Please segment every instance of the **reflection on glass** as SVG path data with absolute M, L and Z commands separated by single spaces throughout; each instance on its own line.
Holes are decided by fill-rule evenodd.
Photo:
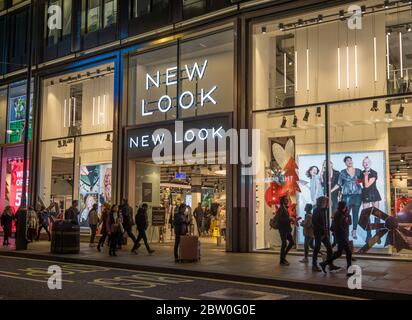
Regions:
M 100 28 L 100 12 L 101 8 L 100 4 L 100 0 L 90 0 L 89 2 L 88 0 L 87 17 L 87 32 L 94 32 L 99 30 Z
M 104 0 L 104 27 L 106 27 L 116 23 L 117 19 L 117 0 Z

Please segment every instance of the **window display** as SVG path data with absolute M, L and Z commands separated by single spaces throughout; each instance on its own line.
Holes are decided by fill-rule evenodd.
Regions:
M 27 109 L 26 106 L 26 85 L 25 80 L 24 82 L 13 84 L 9 87 L 8 109 L 7 136 L 7 143 L 16 143 L 23 142 L 26 126 L 25 122 Z M 30 141 L 32 137 L 32 106 L 30 106 L 29 111 L 29 139 Z

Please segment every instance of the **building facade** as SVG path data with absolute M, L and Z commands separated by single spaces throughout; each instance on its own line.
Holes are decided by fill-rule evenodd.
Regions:
M 268 226 L 281 195 L 289 195 L 292 205 L 291 215 L 304 218 L 306 204 L 315 205 L 318 197 L 328 195 L 332 214 L 339 200 L 347 201 L 354 223 L 350 231 L 355 250 L 365 254 L 411 257 L 412 230 L 410 162 L 412 158 L 412 123 L 410 75 L 412 64 L 412 10 L 410 1 L 231 1 L 149 0 L 145 1 L 85 0 L 33 1 L 0 1 L 0 143 L 2 163 L 0 209 L 7 205 L 18 208 L 26 190 L 28 204 L 39 205 L 57 201 L 62 211 L 76 198 L 80 203 L 80 224 L 86 228 L 88 208 L 94 204 L 115 203 L 126 197 L 134 208 L 144 202 L 149 203 L 152 239 L 165 241 L 170 238 L 170 216 L 176 203 L 187 202 L 193 209 L 200 203 L 209 209 L 212 217 L 206 225 L 198 224 L 208 242 L 223 241 L 220 247 L 228 251 L 241 252 L 276 250 L 280 244 L 278 234 Z M 159 164 L 152 154 L 159 142 L 158 128 L 167 128 L 174 136 L 172 154 L 176 159 L 178 143 L 186 146 L 198 134 L 201 140 L 210 131 L 219 139 L 220 131 L 248 129 L 248 139 L 232 141 L 238 151 L 254 149 L 258 169 L 251 174 L 244 174 L 245 165 L 231 162 L 230 147 L 197 152 L 210 162 Z M 299 251 L 304 240 L 301 228 L 294 228 Z M 61 28 L 50 27 L 57 11 L 61 12 Z M 177 121 L 182 121 L 181 142 L 178 137 Z M 27 109 L 27 92 L 31 92 L 31 106 Z M 253 135 L 252 129 L 259 129 L 259 140 Z

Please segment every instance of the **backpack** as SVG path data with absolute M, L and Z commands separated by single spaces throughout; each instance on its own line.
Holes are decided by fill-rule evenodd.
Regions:
M 279 228 L 278 221 L 279 219 L 278 214 L 276 214 L 270 219 L 269 224 L 271 229 L 273 229 L 278 230 Z

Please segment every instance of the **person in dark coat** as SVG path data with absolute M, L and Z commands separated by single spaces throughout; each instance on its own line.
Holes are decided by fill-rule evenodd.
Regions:
M 334 215 L 332 224 L 332 228 L 334 232 L 338 248 L 337 252 L 334 252 L 333 256 L 325 261 L 320 263 L 322 269 L 326 274 L 326 266 L 329 265 L 329 266 L 333 265 L 333 261 L 337 259 L 342 255 L 343 251 L 345 251 L 346 258 L 347 264 L 347 270 L 351 266 L 352 258 L 352 252 L 349 243 L 349 227 L 352 223 L 352 219 L 345 201 L 338 202 L 338 208 Z M 347 277 L 353 275 L 353 273 L 347 273 Z
M 119 209 L 121 213 L 123 221 L 123 226 L 124 230 L 129 237 L 130 237 L 134 244 L 136 244 L 136 237 L 133 233 L 132 231 L 133 221 L 133 211 L 132 207 L 129 206 L 128 201 L 127 199 L 122 199 L 122 204 Z
M 203 209 L 200 202 L 199 202 L 197 207 L 195 209 L 193 213 L 195 218 L 199 235 L 200 236 L 202 232 L 202 225 L 203 213 Z
M 104 244 L 108 236 L 110 228 L 109 221 L 109 213 L 110 211 L 109 206 L 107 203 L 103 204 L 103 208 L 101 218 L 101 225 L 100 236 L 101 234 L 97 247 L 97 249 L 100 253 L 101 249 L 101 248 Z
M 140 246 L 140 242 L 143 238 L 144 243 L 149 254 L 153 254 L 155 252 L 150 247 L 147 240 L 146 231 L 148 227 L 148 216 L 147 214 L 148 206 L 145 202 L 138 210 L 138 211 L 135 217 L 135 221 L 138 232 L 138 237 L 132 249 L 132 252 L 136 254 L 138 249 L 141 245 Z
M 113 205 L 110 212 L 108 221 L 109 223 L 109 255 L 112 256 L 117 256 L 116 252 L 120 241 L 124 231 L 122 223 L 123 223 L 122 218 L 123 217 L 119 214 L 119 210 L 117 205 Z
M 185 214 L 186 206 L 183 202 L 179 207 L 177 211 L 175 213 L 173 218 L 175 235 L 174 254 L 175 260 L 177 263 L 178 259 L 178 250 L 180 242 L 180 237 L 187 234 L 188 230 L 188 224 L 187 217 Z
M 277 212 L 278 218 L 278 228 L 280 236 L 282 242 L 280 256 L 280 265 L 284 265 L 288 266 L 289 262 L 285 259 L 288 253 L 295 243 L 293 238 L 292 233 L 291 223 L 292 221 L 289 215 L 288 208 L 288 197 L 284 196 L 280 198 L 280 204 L 279 208 Z
M 48 241 L 51 241 L 51 235 L 49 231 L 49 213 L 46 209 L 44 205 L 42 205 L 38 215 L 39 226 L 38 229 L 36 241 L 39 241 L 41 230 L 44 228 L 48 236 Z
M 312 270 L 315 272 L 322 272 L 317 263 L 317 258 L 320 251 L 321 245 L 323 243 L 326 249 L 327 253 L 327 260 L 331 259 L 333 252 L 332 247 L 330 242 L 330 238 L 328 214 L 329 201 L 328 197 L 322 196 L 317 199 L 316 203 L 316 207 L 313 213 L 312 220 L 313 229 L 314 233 L 315 243 L 314 249 L 312 257 Z M 339 268 L 330 263 L 329 267 L 331 271 Z
M 72 206 L 68 209 L 66 210 L 65 215 L 65 220 L 69 220 L 73 223 L 71 224 L 79 225 L 79 222 L 78 217 L 80 213 L 78 209 L 78 202 L 77 200 L 73 200 L 72 202 Z
M 3 246 L 8 246 L 9 244 L 9 237 L 11 237 L 12 233 L 12 229 L 13 213 L 12 209 L 10 206 L 6 206 L 5 209 L 2 214 L 1 219 L 1 226 L 3 229 L 4 238 L 3 242 Z

